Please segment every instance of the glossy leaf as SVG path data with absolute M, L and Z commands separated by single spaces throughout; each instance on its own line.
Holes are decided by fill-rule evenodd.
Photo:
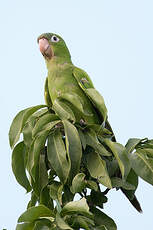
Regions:
M 133 151 L 139 143 L 140 143 L 141 139 L 135 138 L 130 138 L 125 146 L 127 151 L 127 154 L 134 152 Z
M 73 91 L 73 93 L 69 92 L 70 93 L 65 93 L 59 96 L 61 97 L 58 98 L 63 99 L 67 101 L 72 104 L 75 108 L 77 108 L 79 112 L 84 113 L 83 105 L 81 101 L 81 97 L 77 94 L 76 95 Z
M 84 134 L 82 130 L 80 129 L 78 129 L 79 135 L 81 142 L 82 145 L 84 150 L 85 150 L 86 146 L 86 139 Z
M 111 230 L 117 230 L 117 227 L 114 221 L 107 215 L 98 209 L 94 207 L 91 207 L 91 210 L 94 215 L 94 219 L 96 226 L 105 226 L 106 229 Z
M 14 146 L 17 142 L 19 140 L 20 134 L 21 133 L 26 122 L 30 116 L 38 110 L 42 108 L 47 107 L 46 105 L 39 105 L 37 106 L 31 107 L 23 110 L 18 113 L 14 119 L 11 125 L 9 132 L 9 139 L 11 148 L 15 147 Z
M 38 218 L 47 217 L 54 217 L 54 213 L 49 209 L 43 205 L 38 205 L 40 206 L 32 207 L 30 208 L 21 215 L 18 220 L 18 223 L 23 222 L 32 222 L 38 219 Z
M 39 120 L 37 121 L 35 126 L 32 132 L 32 136 L 35 137 L 37 134 L 38 133 L 43 130 L 44 126 L 45 125 L 53 121 L 59 120 L 58 116 L 54 114 L 49 113 L 47 114 L 46 114 L 39 118 Z
M 50 130 L 44 130 L 40 132 L 38 136 L 34 139 L 30 149 L 29 154 L 27 165 L 28 171 L 29 169 L 29 172 L 33 178 L 33 180 L 35 180 L 36 172 L 36 168 L 38 164 L 41 150 L 44 149 L 46 140 L 48 135 L 49 135 Z
M 130 190 L 122 189 L 123 193 L 131 200 L 135 197 L 134 196 L 136 190 L 138 186 L 138 176 L 137 175 L 131 167 L 131 169 L 129 175 L 127 177 L 126 181 L 133 185 L 135 188 L 134 190 Z
M 147 182 L 151 184 L 152 186 L 153 184 L 153 158 L 148 157 L 145 151 L 145 149 L 136 149 L 138 150 L 134 153 L 130 155 L 129 155 L 131 163 L 133 169 L 136 173 L 139 176 Z
M 112 188 L 111 181 L 108 174 L 106 166 L 106 162 L 103 160 L 101 158 L 96 152 L 93 152 L 89 153 L 85 156 L 87 161 L 87 168 L 89 171 L 90 175 L 94 178 L 98 179 L 99 182 L 105 186 L 109 188 Z
M 93 88 L 88 88 L 90 89 L 86 89 L 85 92 L 90 99 L 93 103 L 97 109 L 98 109 L 102 116 L 104 120 L 105 121 L 107 117 L 107 108 L 106 108 L 104 100 L 100 93 L 95 89 Z
M 34 223 L 23 223 L 21 224 L 17 224 L 16 229 L 17 230 L 33 230 L 34 226 Z
M 117 177 L 113 177 L 112 179 L 111 177 L 111 180 L 113 188 L 120 188 L 121 187 L 127 190 L 135 190 L 135 186 L 126 181 L 125 181 L 122 179 Z
M 96 152 L 103 156 L 111 156 L 112 154 L 106 150 L 106 148 L 98 141 L 96 133 L 92 130 L 91 129 L 86 132 L 84 134 L 86 140 L 86 144 L 94 148 Z
M 59 130 L 58 130 L 53 134 L 52 134 L 48 137 L 47 152 L 48 160 L 52 167 L 55 171 L 63 184 L 64 183 L 68 180 L 67 179 L 69 174 L 70 168 L 70 162 L 67 158 L 67 155 L 64 143 L 62 137 L 62 136 Z
M 98 186 L 96 182 L 91 180 L 87 180 L 87 187 L 94 190 L 95 191 L 99 190 L 98 189 Z
M 81 192 L 86 186 L 85 175 L 84 173 L 80 173 L 76 175 L 73 179 L 71 188 L 70 188 L 72 193 L 74 194 L 77 193 Z
M 26 146 L 27 150 L 29 150 L 33 140 L 32 135 L 32 131 L 35 125 L 37 117 L 32 115 L 28 121 L 25 125 L 22 132 L 23 134 L 23 139 Z
M 40 155 L 39 162 L 39 181 L 40 191 L 42 191 L 44 187 L 48 184 L 48 176 L 45 160 L 45 153 L 42 152 Z
M 52 226 L 51 221 L 50 221 L 47 219 L 43 219 L 36 221 L 33 229 L 34 230 L 51 230 L 52 228 Z
M 81 214 L 88 217 L 92 218 L 93 216 L 93 214 L 89 211 L 89 207 L 88 206 L 85 198 L 80 199 L 82 200 L 77 201 L 73 201 L 66 204 L 63 208 L 61 212 L 61 216 L 64 216 L 70 214 Z
M 58 212 L 56 215 L 56 220 L 57 226 L 61 229 L 69 230 L 73 230 L 64 220 L 59 214 Z
M 64 130 L 65 130 L 66 144 L 67 154 L 68 152 L 71 162 L 71 167 L 70 176 L 70 180 L 78 173 L 80 169 L 80 165 L 82 156 L 82 147 L 78 132 L 75 126 L 68 121 L 67 120 L 63 120 Z
M 20 143 L 16 145 L 13 151 L 12 156 L 12 169 L 17 181 L 18 181 L 19 184 L 24 187 L 27 191 L 28 193 L 31 189 L 31 187 L 28 179 L 26 174 L 25 163 L 25 158 L 26 150 L 25 146 L 23 142 L 20 142 Z
M 62 204 L 62 192 L 63 186 L 60 182 L 54 181 L 51 185 L 47 186 L 49 187 L 49 192 L 50 196 L 53 200 L 57 200 L 61 203 L 59 204 Z
M 75 117 L 73 112 L 70 107 L 69 105 L 68 107 L 68 105 L 57 98 L 54 102 L 53 107 L 53 108 L 56 113 L 60 118 L 61 120 L 66 119 L 70 120 L 74 122 L 75 122 Z
M 109 139 L 105 139 L 104 142 L 105 140 L 106 145 L 110 148 L 114 155 L 118 163 L 123 178 L 126 178 L 130 171 L 131 167 L 131 165 L 127 155 L 126 148 L 122 145 L 118 143 L 110 141 Z

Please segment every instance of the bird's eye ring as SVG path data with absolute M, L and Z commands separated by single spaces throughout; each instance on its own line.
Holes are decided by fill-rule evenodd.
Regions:
M 52 43 L 53 42 L 56 42 L 56 44 L 59 40 L 60 39 L 56 36 L 54 34 L 51 38 Z

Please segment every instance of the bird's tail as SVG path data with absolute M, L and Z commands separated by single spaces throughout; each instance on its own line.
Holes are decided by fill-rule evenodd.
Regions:
M 143 212 L 140 204 L 135 195 L 134 195 L 133 199 L 131 199 L 127 196 L 126 191 L 127 190 L 121 189 L 123 193 L 127 198 L 136 210 L 141 213 Z

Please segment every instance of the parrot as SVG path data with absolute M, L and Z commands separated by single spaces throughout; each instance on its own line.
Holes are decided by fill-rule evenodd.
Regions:
M 63 114 L 61 109 L 61 115 L 65 115 L 64 114 L 65 108 L 71 113 L 70 120 L 83 126 L 88 124 L 89 125 L 95 124 L 96 125 L 101 125 L 107 129 L 109 134 L 110 139 L 114 142 L 116 142 L 116 139 L 112 129 L 108 121 L 107 114 L 107 110 L 105 106 L 103 98 L 97 90 L 95 89 L 91 79 L 85 71 L 77 67 L 73 64 L 71 60 L 71 56 L 66 44 L 62 37 L 54 33 L 42 33 L 37 39 L 39 49 L 45 60 L 48 73 L 45 83 L 45 93 L 44 93 L 46 105 L 50 108 L 54 108 L 54 112 L 59 105 L 63 110 Z M 131 203 L 137 210 L 137 211 L 142 212 L 141 207 L 135 195 L 132 200 L 128 198 L 125 190 L 121 189 L 121 190 L 125 195 Z M 62 101 L 58 100 L 62 97 Z M 102 110 L 100 108 L 102 104 Z M 97 97 L 97 99 L 94 98 Z

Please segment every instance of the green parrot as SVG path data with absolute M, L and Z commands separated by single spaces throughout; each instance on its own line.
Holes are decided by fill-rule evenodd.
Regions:
M 71 56 L 69 51 L 63 39 L 58 35 L 51 33 L 44 33 L 38 37 L 37 41 L 38 41 L 40 51 L 44 57 L 48 71 L 48 75 L 46 79 L 45 86 L 45 100 L 47 105 L 57 113 L 60 117 L 71 120 L 73 123 L 81 125 L 100 125 L 105 128 L 109 137 L 111 141 L 116 141 L 116 140 L 111 127 L 107 119 L 107 110 L 103 98 L 94 87 L 93 83 L 87 73 L 74 65 L 71 60 Z M 142 211 L 140 205 L 135 196 L 134 196 L 132 201 L 127 197 L 134 207 L 140 212 Z M 121 189 L 126 196 L 127 196 L 126 191 Z

